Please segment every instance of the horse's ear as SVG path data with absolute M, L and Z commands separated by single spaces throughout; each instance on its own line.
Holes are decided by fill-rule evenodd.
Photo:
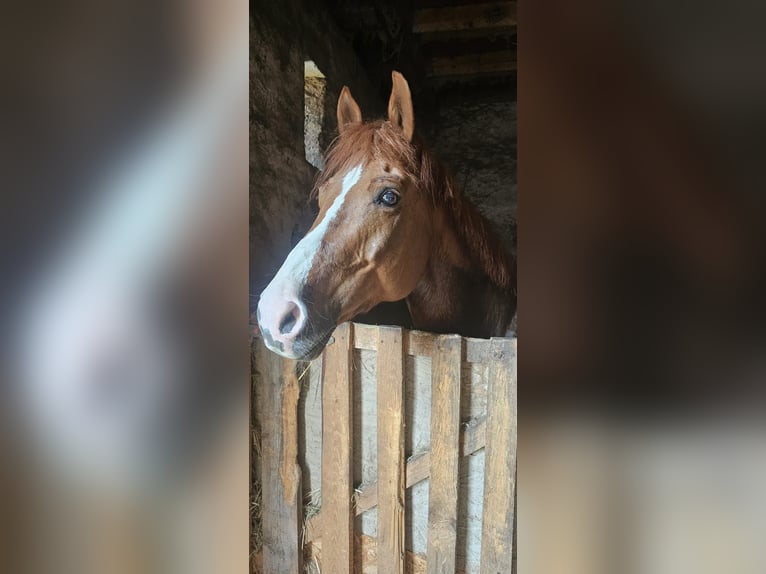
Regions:
M 339 97 L 337 109 L 338 129 L 341 134 L 350 124 L 362 122 L 362 116 L 360 108 L 353 98 L 348 87 L 344 86 Z
M 393 86 L 388 106 L 388 118 L 390 122 L 401 129 L 405 138 L 411 142 L 414 130 L 414 117 L 411 93 L 408 84 L 403 75 L 393 70 L 392 75 Z

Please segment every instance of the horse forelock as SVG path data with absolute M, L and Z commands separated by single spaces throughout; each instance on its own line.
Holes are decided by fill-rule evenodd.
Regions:
M 395 165 L 414 181 L 418 181 L 417 172 L 417 159 L 415 147 L 402 136 L 400 131 L 387 121 L 376 121 L 349 125 L 331 144 L 326 154 L 324 170 L 317 174 L 311 196 L 316 197 L 320 188 L 336 176 L 345 174 L 356 165 L 368 165 L 371 161 L 378 160 Z

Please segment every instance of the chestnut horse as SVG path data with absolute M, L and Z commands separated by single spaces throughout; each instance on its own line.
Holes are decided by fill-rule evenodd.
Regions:
M 341 91 L 337 108 L 339 135 L 327 154 L 326 165 L 315 186 L 320 212 L 306 236 L 295 246 L 272 281 L 261 294 L 257 314 L 260 329 L 268 348 L 288 358 L 311 359 L 319 354 L 337 325 L 363 314 L 382 303 L 405 300 L 415 329 L 477 337 L 503 336 L 507 332 L 516 308 L 515 267 L 485 219 L 455 187 L 451 177 L 414 135 L 414 114 L 409 86 L 401 74 L 393 72 L 393 87 L 388 106 L 388 121 L 363 122 L 361 111 L 347 87 Z

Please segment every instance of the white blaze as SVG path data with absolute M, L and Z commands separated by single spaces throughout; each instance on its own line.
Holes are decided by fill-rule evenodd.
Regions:
M 359 180 L 363 170 L 363 165 L 359 164 L 348 172 L 343 179 L 341 192 L 335 199 L 320 224 L 305 236 L 293 249 L 272 281 L 264 291 L 262 298 L 271 290 L 276 289 L 283 293 L 293 290 L 297 291 L 304 285 L 328 228 L 339 212 L 348 193 Z

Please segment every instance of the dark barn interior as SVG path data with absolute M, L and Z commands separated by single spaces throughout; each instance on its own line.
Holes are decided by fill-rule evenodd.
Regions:
M 323 151 L 337 134 L 336 106 L 341 87 L 348 85 L 367 119 L 383 117 L 391 87 L 391 70 L 403 72 L 411 87 L 415 112 L 416 129 L 453 174 L 459 186 L 492 223 L 511 253 L 516 252 L 516 2 L 435 1 L 331 0 L 316 2 L 289 0 L 282 3 L 251 5 L 250 217 L 251 225 L 251 312 L 255 307 L 258 296 L 290 249 L 308 229 L 317 208 L 309 202 L 309 192 Z

